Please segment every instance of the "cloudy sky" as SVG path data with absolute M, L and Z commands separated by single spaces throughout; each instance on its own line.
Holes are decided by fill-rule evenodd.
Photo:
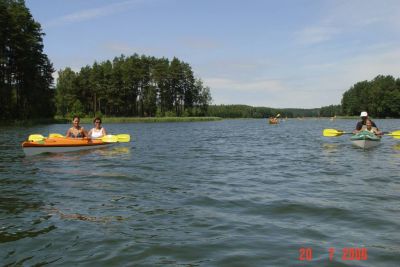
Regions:
M 77 71 L 85 65 L 91 65 L 96 61 L 111 60 L 116 56 L 136 53 L 157 57 L 178 58 L 190 64 L 196 76 L 209 86 L 215 104 L 243 104 L 281 108 L 312 108 L 340 103 L 342 94 L 358 81 L 370 80 L 379 75 L 392 75 L 400 78 L 400 2 L 396 0 L 274 0 L 84 0 L 26 0 L 26 4 L 36 21 L 40 23 L 45 34 L 44 41 L 45 51 L 57 70 L 69 67 Z

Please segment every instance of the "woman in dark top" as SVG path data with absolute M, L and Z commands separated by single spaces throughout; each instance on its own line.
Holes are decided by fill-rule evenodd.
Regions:
M 80 121 L 80 119 L 78 116 L 74 116 L 73 121 L 73 126 L 67 130 L 66 137 L 69 138 L 81 138 L 88 137 L 88 135 L 86 131 L 83 127 L 79 125 Z

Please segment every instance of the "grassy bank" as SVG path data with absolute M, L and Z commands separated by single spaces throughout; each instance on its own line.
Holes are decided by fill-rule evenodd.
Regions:
M 39 119 L 19 120 L 14 120 L 0 121 L 0 126 L 30 126 L 42 124 L 52 124 L 69 123 L 70 121 L 71 120 L 60 118 L 39 118 Z

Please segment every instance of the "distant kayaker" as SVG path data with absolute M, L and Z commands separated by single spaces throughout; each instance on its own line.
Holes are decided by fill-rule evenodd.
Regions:
M 278 119 L 274 117 L 273 118 L 269 118 L 269 123 L 272 124 L 278 124 Z
M 278 119 L 280 116 L 280 114 L 278 114 L 274 117 L 270 117 L 269 120 L 269 124 L 278 124 L 279 123 Z
M 366 120 L 366 125 L 363 125 L 361 129 L 361 131 L 367 131 L 375 134 L 376 135 L 382 135 L 382 132 L 378 130 L 378 128 L 372 126 L 372 121 L 369 119 Z
M 67 130 L 66 137 L 69 138 L 81 138 L 88 137 L 88 135 L 86 131 L 83 127 L 79 125 L 80 121 L 80 119 L 78 116 L 74 116 L 73 121 L 73 126 Z
M 361 112 L 360 117 L 361 117 L 361 121 L 358 122 L 356 126 L 356 129 L 352 132 L 355 134 L 359 132 L 359 130 L 360 132 L 362 128 L 365 124 L 366 126 L 366 122 L 369 118 L 368 117 L 368 113 L 366 111 L 362 111 L 364 112 Z M 372 120 L 370 120 L 372 125 L 372 127 L 374 127 L 378 129 L 378 132 L 379 130 L 376 125 Z
M 93 121 L 93 122 L 95 125 L 95 127 L 90 130 L 88 134 L 89 137 L 94 139 L 103 137 L 103 136 L 107 135 L 106 131 L 104 127 L 102 127 L 101 123 L 102 123 L 101 119 L 98 117 L 96 117 Z

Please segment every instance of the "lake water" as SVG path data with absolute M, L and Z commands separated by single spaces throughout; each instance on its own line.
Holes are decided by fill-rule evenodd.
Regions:
M 25 157 L 19 144 L 30 134 L 59 132 L 64 134 L 69 125 L 44 125 L 32 127 L 0 127 L 0 266 L 296 266 L 400 266 L 400 141 L 388 136 L 383 137 L 381 146 L 366 151 L 352 146 L 347 135 L 334 138 L 322 137 L 323 128 L 333 128 L 351 131 L 357 122 L 350 120 L 303 120 L 291 119 L 276 125 L 268 125 L 265 120 L 230 120 L 196 123 L 104 124 L 110 133 L 130 133 L 133 141 L 104 149 L 61 154 L 53 154 Z M 383 131 L 400 130 L 400 120 L 375 120 Z

